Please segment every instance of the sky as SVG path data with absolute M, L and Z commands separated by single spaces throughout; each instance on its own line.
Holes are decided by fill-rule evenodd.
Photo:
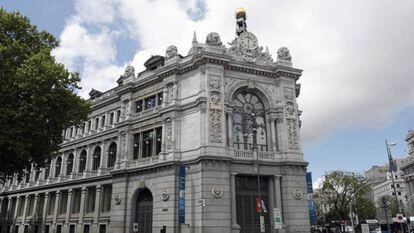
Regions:
M 191 45 L 193 31 L 197 32 L 198 41 L 204 42 L 208 32 L 218 32 L 225 44 L 235 39 L 235 27 L 234 10 L 243 6 L 247 11 L 247 29 L 256 35 L 261 46 L 267 46 L 275 59 L 277 49 L 285 45 L 291 50 L 293 66 L 305 70 L 299 81 L 302 86 L 298 101 L 302 114 L 301 140 L 305 159 L 309 162 L 308 170 L 312 172 L 315 182 L 328 171 L 339 170 L 362 172 L 374 165 L 381 165 L 387 162 L 385 139 L 398 144 L 392 148 L 393 157 L 402 158 L 407 156 L 406 136 L 409 129 L 414 129 L 414 82 L 413 78 L 414 60 L 414 13 L 414 0 L 389 1 L 385 0 L 350 0 L 346 1 L 326 0 L 264 0 L 258 1 L 214 0 L 210 1 L 196 0 L 89 0 L 85 1 L 53 0 L 0 0 L 0 6 L 9 11 L 19 11 L 41 29 L 51 32 L 60 42 L 60 46 L 53 51 L 53 55 L 70 70 L 80 72 L 82 89 L 78 94 L 86 98 L 91 88 L 105 91 L 116 86 L 116 81 L 128 65 L 134 66 L 136 71 L 142 71 L 144 61 L 154 54 L 164 55 L 168 45 L 176 45 L 181 55 L 186 55 Z

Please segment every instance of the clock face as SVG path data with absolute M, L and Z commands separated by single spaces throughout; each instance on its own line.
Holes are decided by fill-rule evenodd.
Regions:
M 240 44 L 240 45 L 247 49 L 252 50 L 256 49 L 258 45 L 257 40 L 255 35 L 249 32 L 244 32 L 239 36 Z

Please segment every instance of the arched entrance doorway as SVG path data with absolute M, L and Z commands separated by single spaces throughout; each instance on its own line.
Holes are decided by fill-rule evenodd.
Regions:
M 149 189 L 145 188 L 137 191 L 136 203 L 135 210 L 135 223 L 138 223 L 138 233 L 152 233 L 152 226 L 153 204 L 153 198 L 152 194 Z

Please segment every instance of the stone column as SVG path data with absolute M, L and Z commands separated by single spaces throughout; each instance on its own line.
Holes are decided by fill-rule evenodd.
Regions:
M 274 217 L 273 213 L 273 209 L 276 208 L 275 201 L 276 197 L 275 196 L 275 183 L 274 179 L 267 179 L 268 186 L 269 192 L 269 207 L 268 212 L 269 210 L 269 218 L 271 231 L 269 232 L 274 233 L 275 233 L 274 223 L 273 219 Z
M 57 190 L 56 193 L 54 210 L 53 215 L 53 227 L 51 228 L 55 229 L 56 228 L 56 224 L 59 213 L 60 203 L 61 205 L 60 201 L 61 203 L 60 197 L 61 199 L 61 194 L 59 190 Z M 51 231 L 54 232 L 54 231 L 55 230 Z
M 231 148 L 235 147 L 233 145 L 233 121 L 232 116 L 233 118 L 233 113 L 229 111 L 227 114 L 227 134 L 228 146 Z
M 14 211 L 13 216 L 14 221 L 16 221 L 18 217 L 18 213 L 20 206 L 21 202 L 20 204 L 20 198 L 22 197 L 18 196 L 16 198 L 16 207 Z
M 39 193 L 36 193 L 34 197 L 34 203 L 32 213 L 33 220 L 36 220 L 38 216 L 37 217 L 37 212 L 39 197 Z
M 270 121 L 271 137 L 272 151 L 278 151 L 277 136 L 276 131 L 276 127 L 275 123 L 276 119 L 275 118 L 271 118 Z
M 73 189 L 69 189 L 68 192 L 67 206 L 66 210 L 65 221 L 66 224 L 65 225 L 67 229 L 65 230 L 67 231 L 63 230 L 65 232 L 69 232 L 69 221 L 71 212 L 72 200 Z
M 13 199 L 9 197 L 8 200 L 8 204 L 6 212 L 6 220 L 7 220 L 11 219 L 9 218 L 12 217 L 12 212 L 11 214 L 12 209 Z
M 287 122 L 283 120 L 283 117 L 278 117 L 276 120 L 276 131 L 277 145 L 279 145 L 279 151 L 287 151 L 288 147 L 288 135 L 286 126 L 285 122 Z
M 62 157 L 62 161 L 60 175 L 58 176 L 66 176 L 67 174 L 66 175 L 66 170 L 67 164 L 68 154 L 62 154 L 61 157 Z
M 81 192 L 81 200 L 79 214 L 79 224 L 77 228 L 81 228 L 82 227 L 85 209 L 86 190 L 86 187 L 82 187 Z
M 287 221 L 284 211 L 282 200 L 282 176 L 276 175 L 274 177 L 275 186 L 274 184 L 275 192 L 275 204 L 277 209 L 278 207 L 281 211 L 282 221 L 283 225 L 283 229 L 278 231 L 281 233 L 285 233 L 286 231 L 286 227 Z
M 45 192 L 44 199 L 42 218 L 43 225 L 44 227 L 46 219 L 49 203 L 49 192 Z
M 240 227 L 237 222 L 237 217 L 236 212 L 237 214 L 236 207 L 236 187 L 235 180 L 237 173 L 230 173 L 230 183 L 231 201 L 231 220 L 232 224 L 231 229 L 232 229 L 232 233 L 236 233 L 240 232 Z
M 122 143 L 121 139 L 122 135 L 120 134 L 119 133 L 117 140 L 117 144 L 116 159 L 114 167 L 114 169 L 118 169 L 120 168 L 120 164 L 122 155 L 121 152 L 122 154 L 122 146 L 121 142 Z
M 88 145 L 87 147 L 87 151 L 86 164 L 85 172 L 83 173 L 89 173 L 91 171 L 93 159 L 93 154 L 92 145 Z
M 95 204 L 94 217 L 93 216 L 94 222 L 93 227 L 95 227 L 95 231 L 93 228 L 92 231 L 93 232 L 98 232 L 99 230 L 99 221 L 98 223 L 100 212 L 100 208 L 101 190 L 101 185 L 97 185 L 96 188 Z

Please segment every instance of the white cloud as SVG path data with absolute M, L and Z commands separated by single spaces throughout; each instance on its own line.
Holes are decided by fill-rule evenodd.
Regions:
M 81 69 L 83 90 L 81 94 L 85 96 L 91 87 L 106 90 L 116 85 L 114 81 L 121 73 L 125 64 L 133 64 L 139 72 L 144 61 L 154 54 L 164 54 L 165 48 L 172 44 L 177 46 L 181 54 L 186 55 L 191 44 L 192 32 L 196 30 L 199 42 L 204 42 L 207 33 L 213 31 L 218 32 L 225 43 L 234 39 L 234 10 L 241 5 L 247 9 L 248 21 L 248 29 L 256 34 L 262 47 L 268 45 L 271 53 L 275 56 L 278 47 L 287 46 L 291 51 L 295 68 L 305 69 L 301 79 L 302 89 L 299 104 L 303 112 L 303 124 L 302 137 L 304 142 L 310 142 L 322 139 L 340 129 L 351 127 L 381 128 L 394 121 L 402 108 L 414 105 L 414 94 L 411 70 L 414 65 L 414 27 L 410 26 L 414 19 L 412 12 L 414 1 L 404 0 L 396 2 L 371 0 L 367 1 L 328 1 L 324 0 L 308 1 L 268 0 L 258 1 L 206 1 L 205 5 L 197 5 L 199 0 L 152 1 L 120 0 L 106 0 L 101 4 L 94 1 L 75 1 L 77 13 L 71 17 L 60 37 L 61 45 L 55 52 L 58 59 L 71 68 Z M 121 34 L 135 41 L 141 47 L 127 63 L 116 61 L 117 53 L 117 39 Z M 202 10 L 204 6 L 206 10 L 203 18 Z M 194 15 L 199 15 L 196 21 Z

